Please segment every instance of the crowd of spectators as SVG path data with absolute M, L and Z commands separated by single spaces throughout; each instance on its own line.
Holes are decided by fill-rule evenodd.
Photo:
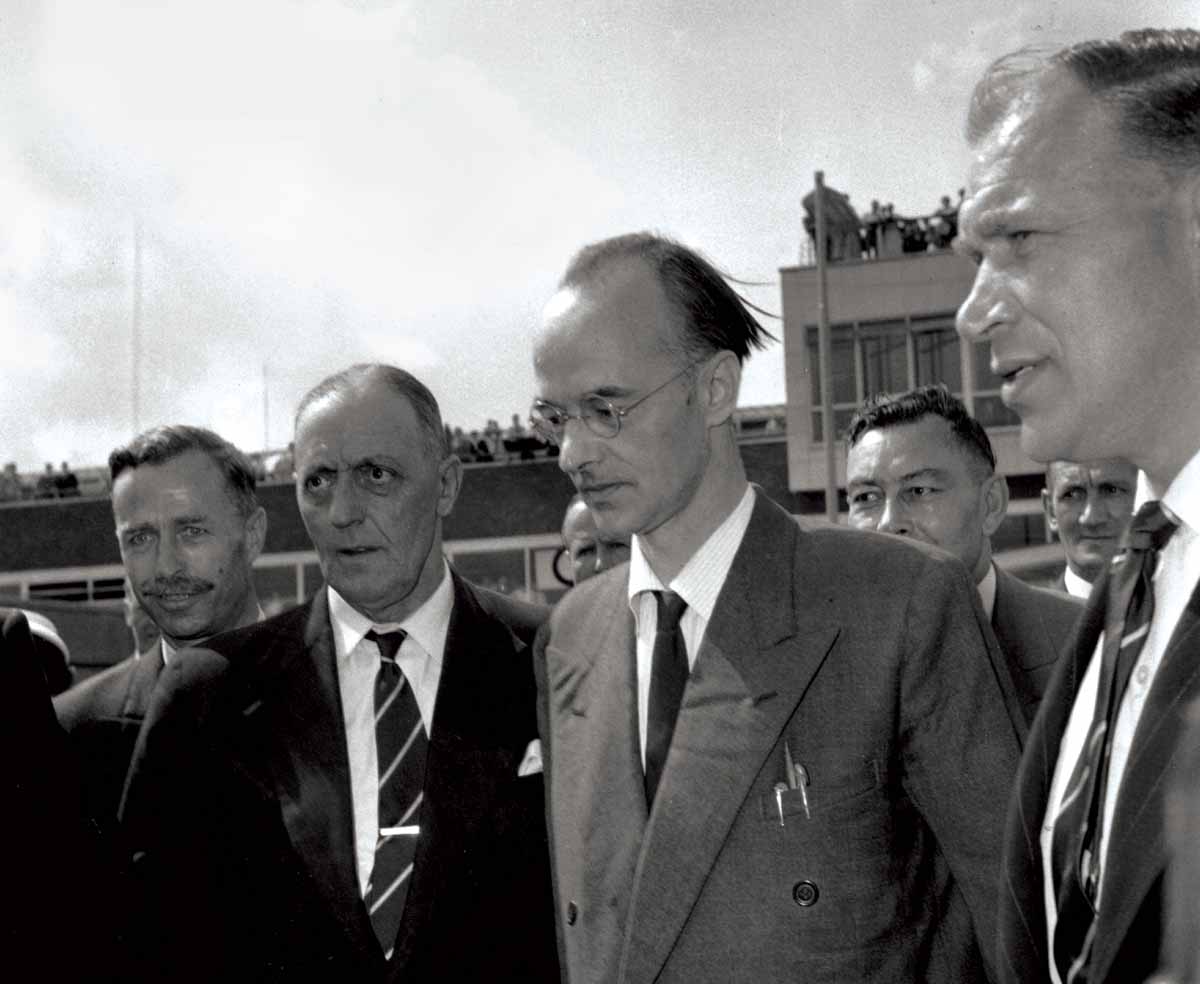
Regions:
M 0 503 L 29 499 L 72 498 L 81 496 L 79 478 L 65 461 L 61 463 L 61 470 L 56 472 L 52 463 L 46 463 L 44 471 L 31 484 L 23 481 L 15 462 L 8 462 L 0 474 Z
M 959 188 L 957 201 L 942 195 L 938 208 L 928 215 L 911 217 L 897 215 L 893 203 L 882 204 L 877 200 L 872 201 L 870 210 L 861 215 L 857 214 L 846 195 L 831 188 L 824 188 L 826 259 L 830 261 L 886 258 L 948 249 L 957 234 L 959 208 L 966 192 Z M 815 195 L 811 192 L 802 200 L 805 211 L 804 226 L 815 248 Z
M 502 429 L 496 420 L 488 419 L 483 430 L 472 430 L 464 432 L 463 428 L 446 426 L 446 437 L 452 451 L 464 462 L 501 462 L 517 460 L 531 460 L 537 457 L 557 454 L 557 448 L 543 441 L 525 426 L 519 414 L 513 413 L 509 427 Z

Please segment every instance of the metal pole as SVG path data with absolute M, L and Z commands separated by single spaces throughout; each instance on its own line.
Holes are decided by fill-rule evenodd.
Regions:
M 262 447 L 264 452 L 270 448 L 269 429 L 269 400 L 268 377 L 268 366 L 265 361 L 262 368 L 263 390 L 263 417 L 264 435 Z
M 832 523 L 837 521 L 838 513 L 836 453 L 837 445 L 834 420 L 831 339 L 829 321 L 826 273 L 827 259 L 826 226 L 823 204 L 824 194 L 823 171 L 816 171 L 814 201 L 818 312 L 818 353 L 822 419 L 822 432 L 825 454 L 825 494 L 826 516 Z
M 134 219 L 133 266 L 131 325 L 131 360 L 132 384 L 131 389 L 133 434 L 140 434 L 140 372 L 141 350 L 141 305 L 142 283 L 142 226 L 140 215 L 135 213 Z

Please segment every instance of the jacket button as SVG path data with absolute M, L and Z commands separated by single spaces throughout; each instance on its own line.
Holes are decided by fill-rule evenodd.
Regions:
M 578 908 L 575 901 L 570 901 L 567 906 L 566 915 L 567 923 L 570 927 L 576 924 L 578 917 Z
M 811 881 L 807 880 L 803 880 L 796 883 L 793 887 L 792 893 L 794 902 L 802 907 L 809 907 L 813 905 L 817 902 L 819 895 L 818 887 Z

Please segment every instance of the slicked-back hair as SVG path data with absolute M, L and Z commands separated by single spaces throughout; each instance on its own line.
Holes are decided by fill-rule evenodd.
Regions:
M 299 403 L 294 419 L 297 426 L 306 410 L 313 404 L 329 396 L 361 388 L 373 382 L 381 382 L 397 394 L 406 399 L 413 409 L 420 425 L 428 452 L 439 460 L 446 457 L 450 451 L 437 400 L 425 384 L 405 370 L 390 365 L 378 363 L 358 363 L 329 376 L 308 391 Z
M 679 315 L 681 353 L 690 361 L 698 361 L 720 351 L 729 350 L 743 363 L 753 349 L 762 349 L 774 336 L 760 325 L 750 310 L 765 314 L 735 291 L 728 282 L 730 278 L 697 252 L 669 238 L 649 232 L 637 232 L 602 240 L 585 246 L 572 258 L 560 283 L 561 288 L 583 286 L 600 279 L 622 261 L 639 261 L 645 263 L 658 279 L 669 301 Z
M 875 394 L 864 401 L 854 414 L 847 429 L 847 447 L 854 447 L 867 431 L 916 422 L 930 416 L 940 417 L 948 423 L 955 438 L 960 445 L 987 476 L 994 474 L 996 463 L 994 451 L 985 429 L 968 411 L 965 405 L 942 384 L 925 386 L 898 394 Z
M 230 497 L 241 516 L 246 519 L 257 510 L 256 481 L 253 467 L 247 456 L 235 446 L 208 429 L 187 425 L 162 425 L 150 429 L 140 434 L 127 444 L 112 450 L 108 460 L 110 479 L 114 482 L 123 472 L 147 465 L 161 465 L 191 452 L 199 452 L 206 455 L 221 472 Z
M 1052 52 L 1028 47 L 1004 56 L 992 64 L 975 87 L 968 114 L 967 137 L 972 145 L 990 131 L 1002 114 L 1028 94 L 1054 70 L 1063 70 L 1112 111 L 1124 152 L 1131 158 L 1155 162 L 1173 172 L 1200 170 L 1200 31 L 1189 29 L 1166 30 L 1146 29 L 1126 32 L 1116 39 L 1086 41 Z

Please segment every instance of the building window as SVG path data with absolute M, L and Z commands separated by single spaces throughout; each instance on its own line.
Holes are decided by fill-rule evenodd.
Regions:
M 944 314 L 878 322 L 841 323 L 831 326 L 834 418 L 836 435 L 843 436 L 857 406 L 870 395 L 882 392 L 901 392 L 922 385 L 941 383 L 961 398 L 963 386 L 960 341 L 954 326 L 954 312 Z M 999 381 L 988 370 L 986 348 L 977 346 L 975 413 L 986 427 L 1006 426 L 1017 421 L 1014 415 L 999 400 Z M 807 327 L 807 342 L 812 382 L 812 442 L 823 442 L 817 327 Z M 977 353 L 983 348 L 982 364 Z

